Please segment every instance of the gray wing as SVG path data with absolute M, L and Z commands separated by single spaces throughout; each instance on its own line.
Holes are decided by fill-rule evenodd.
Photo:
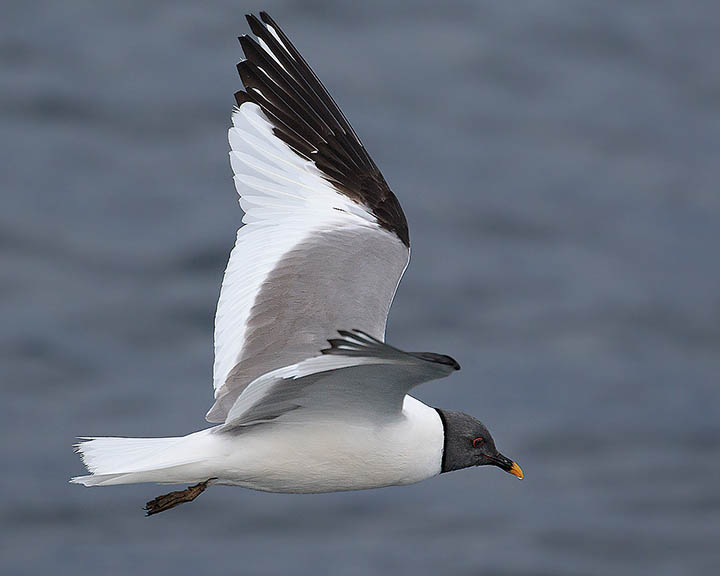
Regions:
M 245 215 L 225 273 L 215 319 L 214 405 L 206 416 L 210 422 L 224 422 L 229 409 L 248 384 L 263 373 L 299 362 L 317 353 L 340 326 L 355 326 L 383 340 L 388 312 L 398 284 L 409 261 L 409 238 L 406 221 L 400 205 L 340 110 L 282 30 L 266 14 L 248 19 L 258 41 L 244 36 L 241 41 L 246 58 L 238 67 L 246 90 L 238 93 L 229 136 L 234 180 Z
M 342 337 L 330 340 L 331 347 L 323 350 L 323 354 L 261 376 L 246 387 L 229 412 L 226 423 L 227 428 L 241 427 L 272 421 L 290 413 L 316 419 L 346 418 L 353 413 L 375 415 L 392 414 L 401 411 L 405 394 L 418 384 L 446 376 L 460 367 L 448 356 L 408 353 L 394 348 L 358 330 L 340 332 Z

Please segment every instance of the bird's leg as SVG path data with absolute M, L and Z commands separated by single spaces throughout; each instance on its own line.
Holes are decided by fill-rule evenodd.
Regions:
M 189 487 L 184 490 L 171 492 L 160 496 L 148 502 L 144 508 L 146 512 L 146 516 L 148 516 L 170 509 L 180 504 L 193 501 L 198 496 L 206 489 L 211 481 L 216 478 L 212 478 L 205 481 Z

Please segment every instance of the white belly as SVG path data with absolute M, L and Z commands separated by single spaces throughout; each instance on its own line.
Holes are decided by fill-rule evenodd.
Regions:
M 313 421 L 278 422 L 255 426 L 238 434 L 218 434 L 218 452 L 213 459 L 218 483 L 237 485 L 254 489 L 274 492 L 307 493 L 365 489 L 414 483 L 440 473 L 444 435 L 441 421 L 436 411 L 411 397 L 406 395 L 402 415 L 395 419 L 378 424 L 357 420 L 350 422 L 337 421 L 319 422 L 317 418 Z

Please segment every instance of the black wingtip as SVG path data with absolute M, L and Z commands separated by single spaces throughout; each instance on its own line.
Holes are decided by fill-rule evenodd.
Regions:
M 252 103 L 253 101 L 247 93 L 242 90 L 238 90 L 234 95 L 238 109 L 243 104 L 248 102 Z
M 357 339 L 358 335 L 359 336 L 364 338 L 372 343 L 384 345 L 385 343 L 381 340 L 362 330 L 355 328 L 352 331 Z
M 455 359 L 450 356 L 442 354 L 423 352 L 417 353 L 409 353 L 414 356 L 425 361 L 448 366 L 452 368 L 457 371 L 461 369 L 460 365 Z
M 263 23 L 274 28 L 276 32 L 280 35 L 284 34 L 274 19 L 270 15 L 267 11 L 260 11 L 260 17 Z
M 361 356 L 369 356 L 381 358 L 396 358 L 404 353 L 361 330 L 355 329 L 350 330 L 338 330 L 338 334 L 342 337 L 327 339 L 330 347 L 319 351 L 323 354 L 331 354 L 356 357 Z
M 263 24 L 260 21 L 254 14 L 247 14 L 246 19 L 250 28 L 253 33 L 257 36 L 261 35 L 264 28 Z
M 245 15 L 251 32 L 257 39 L 243 35 L 238 38 L 250 65 L 238 65 L 241 79 L 251 100 L 259 106 L 273 125 L 275 135 L 303 158 L 312 161 L 341 194 L 366 207 L 376 218 L 379 226 L 395 234 L 406 247 L 410 246 L 407 222 L 399 203 L 342 112 L 289 38 L 266 11 L 259 11 L 259 17 L 251 13 Z
M 245 53 L 247 52 L 246 47 L 246 46 L 252 42 L 254 42 L 254 39 L 250 36 L 246 34 L 244 34 L 238 37 L 239 44 L 240 43 L 242 48 Z

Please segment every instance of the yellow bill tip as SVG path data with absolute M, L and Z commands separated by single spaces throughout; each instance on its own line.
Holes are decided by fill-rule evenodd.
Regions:
M 517 477 L 518 479 L 522 480 L 524 477 L 523 471 L 517 463 L 513 462 L 512 466 L 508 472 L 513 475 Z

